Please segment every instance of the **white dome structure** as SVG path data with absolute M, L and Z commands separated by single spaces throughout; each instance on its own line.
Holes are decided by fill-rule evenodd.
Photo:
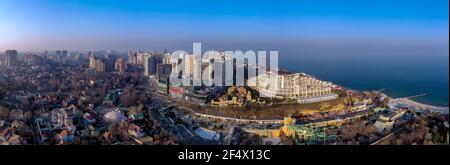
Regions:
M 103 117 L 103 119 L 110 123 L 115 125 L 120 123 L 121 121 L 126 120 L 127 120 L 127 117 L 126 117 L 122 114 L 120 112 L 114 111 L 113 111 L 106 113 Z

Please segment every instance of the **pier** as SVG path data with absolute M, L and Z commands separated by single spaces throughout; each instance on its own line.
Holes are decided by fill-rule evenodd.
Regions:
M 420 97 L 428 95 L 425 93 L 421 94 L 411 96 L 403 97 L 403 99 L 410 99 Z

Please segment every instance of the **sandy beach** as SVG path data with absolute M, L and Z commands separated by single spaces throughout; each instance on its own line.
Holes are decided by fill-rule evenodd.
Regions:
M 433 112 L 439 112 L 444 114 L 448 114 L 449 112 L 449 107 L 447 106 L 438 106 L 430 105 L 418 102 L 411 99 L 403 98 L 399 98 L 395 99 L 391 99 L 389 103 L 389 106 L 394 107 L 408 107 L 417 110 L 429 110 Z

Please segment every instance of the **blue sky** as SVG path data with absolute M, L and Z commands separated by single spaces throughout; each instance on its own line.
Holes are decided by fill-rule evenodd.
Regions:
M 261 0 L 257 1 L 219 0 L 193 0 L 189 1 L 179 0 L 166 1 L 120 0 L 111 1 L 107 0 L 1 0 L 0 5 L 0 50 L 11 48 L 21 50 L 43 50 L 62 49 L 77 50 L 110 49 L 124 50 L 137 49 L 189 49 L 193 42 L 202 42 L 206 47 L 222 49 L 257 49 L 272 50 L 277 49 L 293 51 L 297 48 L 312 52 L 325 50 L 342 52 L 353 51 L 368 52 L 372 50 L 402 52 L 430 51 L 448 54 L 448 12 L 449 0 L 348 0 L 342 1 L 328 0 L 311 0 L 291 1 L 281 0 L 271 1 Z

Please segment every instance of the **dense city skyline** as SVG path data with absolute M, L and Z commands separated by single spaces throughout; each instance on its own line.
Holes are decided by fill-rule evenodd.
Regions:
M 228 49 L 269 49 L 293 52 L 306 48 L 308 51 L 321 53 L 323 49 L 345 53 L 357 53 L 362 54 L 375 51 L 379 53 L 385 53 L 390 51 L 411 53 L 421 49 L 420 54 L 448 54 L 448 1 L 385 1 L 367 2 L 352 1 L 344 4 L 331 1 L 304 1 L 300 2 L 290 1 L 277 2 L 261 1 L 232 2 L 218 1 L 213 2 L 203 1 L 192 1 L 188 3 L 180 1 L 163 2 L 137 1 L 132 2 L 122 1 L 55 1 L 51 0 L 37 1 L 27 1 L 0 1 L 0 50 L 15 49 L 22 51 L 36 51 L 61 49 L 76 50 L 106 50 L 167 49 L 172 50 L 183 49 L 190 50 L 191 42 L 203 42 L 206 47 Z
M 236 1 L 216 0 L 173 0 L 169 2 L 141 0 L 0 0 L 0 151 L 3 145 L 20 145 L 51 146 L 56 145 L 133 146 L 132 152 L 101 148 L 100 152 L 90 148 L 66 153 L 60 149 L 48 151 L 36 151 L 42 147 L 33 148 L 33 154 L 24 154 L 19 150 L 4 149 L 6 153 L 22 157 L 32 161 L 61 162 L 73 161 L 92 162 L 84 157 L 102 161 L 109 160 L 130 164 L 130 159 L 184 163 L 225 161 L 229 163 L 244 161 L 303 162 L 302 156 L 314 162 L 325 160 L 333 161 L 345 159 L 363 162 L 378 160 L 385 162 L 390 157 L 401 161 L 419 159 L 429 162 L 443 158 L 436 149 L 449 146 L 449 41 L 448 0 L 380 0 L 376 1 L 354 0 L 339 1 L 327 0 Z M 402 145 L 415 146 L 408 149 L 407 156 L 400 156 L 405 150 L 384 152 L 371 147 L 364 147 L 364 152 L 351 149 L 321 151 L 310 147 L 316 145 L 374 145 Z M 421 145 L 430 145 L 429 151 L 416 147 Z M 4 160 L 17 161 L 2 153 Z M 297 146 L 281 148 L 267 145 Z M 162 145 L 175 145 L 166 149 Z

